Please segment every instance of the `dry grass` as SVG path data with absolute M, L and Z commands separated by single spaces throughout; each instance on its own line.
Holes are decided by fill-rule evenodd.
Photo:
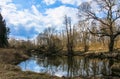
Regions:
M 28 57 L 23 50 L 17 49 L 0 49 L 0 79 L 62 79 L 58 77 L 55 77 L 54 75 L 54 77 L 44 73 L 36 73 L 28 71 L 23 72 L 19 67 L 14 64 L 16 64 L 28 58 Z
M 0 63 L 14 64 L 18 64 L 20 61 L 30 58 L 28 56 L 23 53 L 26 53 L 22 50 L 16 49 L 0 49 Z
M 89 44 L 89 50 L 87 51 L 91 51 L 102 52 L 108 52 L 108 44 L 107 43 L 103 44 L 104 43 L 96 42 L 98 43 L 93 43 Z M 74 50 L 77 51 L 84 51 L 84 45 L 80 44 L 76 46 Z M 116 42 L 115 41 L 114 49 L 120 49 L 120 40 Z
M 53 79 L 52 76 L 45 74 L 41 73 L 43 74 L 37 73 L 36 73 L 28 71 L 24 72 L 20 71 L 20 69 L 16 66 L 11 65 L 7 64 L 6 65 L 5 64 L 1 72 L 1 69 L 0 71 L 0 79 Z M 55 79 L 59 79 L 61 78 L 55 77 Z
M 57 79 L 61 79 L 57 77 L 53 77 L 47 74 L 42 74 L 44 73 L 40 74 L 42 73 L 36 73 L 28 71 L 23 72 L 21 71 L 17 68 L 15 68 L 14 65 L 12 69 L 13 69 L 12 71 L 10 68 L 12 67 L 9 68 L 11 70 L 8 70 L 8 68 L 6 71 L 6 69 L 2 71 L 1 73 L 0 71 L 0 79 L 54 79 L 52 78 Z M 8 66 L 9 66 L 9 65 L 8 64 Z

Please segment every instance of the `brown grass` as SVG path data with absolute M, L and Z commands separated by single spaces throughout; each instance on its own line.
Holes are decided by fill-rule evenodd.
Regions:
M 25 71 L 25 72 L 21 71 L 17 66 L 9 65 L 9 64 L 0 64 L 0 65 L 2 65 L 2 66 L 0 66 L 1 67 L 4 69 L 0 70 L 0 79 L 53 79 L 53 77 L 47 74 L 44 74 L 44 73 L 35 73 L 30 71 Z M 61 79 L 59 77 L 55 77 L 55 79 Z M 2 66 L 3 66 L 3 67 Z M 0 68 L 1 69 L 1 68 Z
M 0 49 L 0 63 L 14 64 L 18 64 L 20 61 L 30 58 L 28 56 L 23 53 L 26 53 L 22 50 L 16 49 Z
M 89 44 L 89 50 L 87 51 L 91 51 L 104 52 L 108 52 L 108 44 L 106 42 L 105 44 L 98 42 L 94 43 Z M 77 45 L 74 49 L 76 51 L 84 51 L 84 45 L 82 44 Z M 120 41 L 119 39 L 116 43 L 115 41 L 114 49 L 120 49 Z
M 54 77 L 44 73 L 37 73 L 29 71 L 24 71 L 26 72 L 21 71 L 21 70 L 18 66 L 14 65 L 24 60 L 29 58 L 25 53 L 25 51 L 18 49 L 0 49 L 0 79 L 60 79 L 62 78 L 56 77 L 54 75 Z

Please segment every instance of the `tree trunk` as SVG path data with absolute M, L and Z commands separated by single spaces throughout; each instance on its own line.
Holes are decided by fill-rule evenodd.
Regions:
M 109 49 L 109 51 L 111 54 L 114 49 L 114 38 L 110 37 Z

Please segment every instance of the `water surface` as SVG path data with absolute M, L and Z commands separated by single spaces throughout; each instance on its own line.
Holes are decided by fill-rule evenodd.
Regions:
M 22 69 L 24 71 L 29 71 L 27 70 L 36 72 L 41 73 L 47 73 L 52 75 L 61 76 L 59 77 L 64 76 L 70 77 L 79 76 L 99 76 L 108 75 L 112 72 L 111 71 L 109 64 L 109 60 L 107 59 L 102 60 L 100 59 L 92 59 L 86 58 L 79 56 L 65 56 L 59 57 L 57 56 L 47 57 L 40 55 L 38 56 L 34 56 L 28 60 L 25 61 L 20 63 L 19 65 Z

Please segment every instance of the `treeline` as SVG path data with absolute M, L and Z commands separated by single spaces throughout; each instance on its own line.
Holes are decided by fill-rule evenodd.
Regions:
M 55 27 L 51 27 L 45 28 L 43 32 L 39 33 L 39 34 L 35 40 L 34 43 L 30 42 L 29 40 L 22 44 L 22 45 L 26 44 L 26 47 L 32 46 L 33 47 L 37 47 L 37 48 L 50 53 L 55 53 L 61 50 L 63 51 L 67 51 L 68 53 L 68 54 L 72 55 L 74 51 L 82 51 L 86 52 L 92 50 L 103 51 L 107 51 L 111 52 L 118 48 L 120 48 L 120 36 L 119 38 L 120 32 L 120 23 L 119 25 L 120 17 L 120 4 L 119 0 L 93 0 L 95 1 L 88 2 L 84 2 L 79 6 L 78 11 L 79 9 L 78 16 L 80 20 L 77 24 L 72 24 L 72 18 L 66 15 L 65 15 L 63 23 L 64 25 L 64 27 L 58 30 L 57 31 Z M 95 3 L 98 9 L 95 11 L 93 6 L 90 4 Z M 13 40 L 10 40 L 10 44 L 12 41 L 15 42 Z M 15 45 L 16 47 L 16 43 L 19 43 L 19 41 L 15 43 Z M 31 45 L 28 45 L 29 44 Z
M 12 47 L 20 48 L 33 49 L 31 48 L 36 49 L 41 49 L 41 51 L 46 52 L 50 54 L 52 53 L 55 54 L 59 52 L 60 51 L 69 51 L 68 53 L 72 52 L 72 53 L 77 51 L 81 51 L 85 52 L 90 51 L 108 51 L 109 49 L 109 45 L 110 41 L 108 37 L 99 37 L 90 33 L 87 27 L 89 24 L 86 22 L 80 22 L 79 24 L 73 25 L 71 24 L 69 27 L 69 23 L 67 26 L 64 22 L 64 28 L 62 28 L 58 30 L 54 27 L 51 27 L 45 28 L 43 32 L 39 33 L 40 34 L 36 37 L 37 38 L 33 40 L 29 40 L 29 39 L 25 41 L 26 40 L 19 40 L 13 39 L 9 39 L 9 42 L 11 46 Z M 115 41 L 115 44 L 114 49 L 120 48 L 120 37 L 117 37 Z M 91 28 L 92 31 L 95 31 L 95 28 Z M 69 48 L 70 46 L 70 50 Z

